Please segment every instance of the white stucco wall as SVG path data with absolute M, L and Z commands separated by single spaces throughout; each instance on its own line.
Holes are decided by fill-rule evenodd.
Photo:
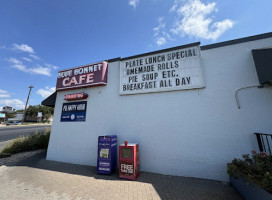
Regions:
M 109 63 L 108 74 L 108 86 L 103 86 L 83 89 L 58 92 L 57 97 L 50 141 L 47 155 L 47 159 L 72 163 L 96 166 L 97 152 L 97 137 L 101 135 L 117 134 L 119 144 L 125 140 L 140 143 L 140 159 L 141 171 L 183 176 L 213 179 L 227 181 L 226 164 L 243 153 L 250 153 L 252 149 L 257 149 L 257 144 L 254 132 L 272 133 L 271 121 L 272 111 L 272 88 L 240 90 L 239 97 L 241 104 L 241 109 L 237 108 L 234 93 L 236 89 L 246 86 L 259 84 L 251 52 L 252 49 L 272 46 L 272 38 L 268 38 L 229 46 L 202 51 L 203 67 L 206 87 L 202 89 L 119 96 L 119 62 Z M 84 92 L 89 95 L 88 100 L 86 122 L 60 122 L 60 116 L 65 94 L 70 94 L 76 92 Z

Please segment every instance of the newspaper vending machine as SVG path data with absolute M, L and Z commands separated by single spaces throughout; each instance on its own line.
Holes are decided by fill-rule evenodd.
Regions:
M 140 173 L 139 172 L 139 144 L 133 143 L 129 143 L 126 141 L 121 145 L 119 147 L 119 177 L 122 178 L 127 179 L 136 180 Z
M 99 136 L 98 139 L 98 146 L 97 165 L 97 173 L 104 174 L 111 174 L 116 168 L 117 163 L 116 159 L 117 155 L 117 136 L 115 135 L 110 135 L 106 136 Z

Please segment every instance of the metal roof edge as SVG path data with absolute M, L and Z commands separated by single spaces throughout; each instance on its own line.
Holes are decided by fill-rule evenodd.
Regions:
M 228 46 L 241 43 L 253 41 L 263 39 L 272 37 L 272 32 L 268 32 L 270 33 L 267 33 L 251 36 L 246 37 L 242 38 L 235 39 L 217 43 L 206 45 L 200 47 L 202 51 L 203 50 L 206 50 L 216 48 L 227 46 Z

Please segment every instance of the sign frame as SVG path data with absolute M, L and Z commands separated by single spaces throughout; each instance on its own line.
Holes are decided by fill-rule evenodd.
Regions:
M 177 47 L 161 50 L 144 54 L 142 54 L 125 58 L 120 61 L 120 76 L 119 95 L 126 95 L 143 94 L 161 92 L 165 92 L 185 90 L 206 88 L 202 59 L 201 60 L 201 55 L 200 42 L 196 42 L 198 43 L 194 43 Z M 177 86 L 171 87 L 157 87 L 159 82 L 163 80 L 162 78 L 157 80 L 154 84 L 154 87 L 156 83 L 156 88 L 148 89 L 131 90 L 123 91 L 124 89 L 123 88 L 125 84 L 129 85 L 129 84 L 128 82 L 123 82 L 124 79 L 129 77 L 131 75 L 123 75 L 124 71 L 130 69 L 130 68 L 126 68 L 126 62 L 130 62 L 137 61 L 146 59 L 150 57 L 161 56 L 161 55 L 166 56 L 171 53 L 181 51 L 185 51 L 190 49 L 194 49 L 197 50 L 197 56 L 194 57 L 196 58 L 199 64 L 194 67 L 199 69 L 199 71 L 198 75 L 199 79 L 199 84 L 189 85 L 182 85 L 181 87 Z M 145 73 L 135 75 L 138 79 L 140 75 L 147 74 L 151 74 L 155 72 L 158 72 L 159 70 L 151 72 L 143 72 Z M 177 71 L 183 69 L 189 68 L 191 67 L 179 67 Z M 133 83 L 129 83 L 132 84 L 145 84 L 145 82 L 138 83 L 134 82 Z M 136 65 L 138 66 L 133 66 L 132 68 L 139 68 L 139 64 Z M 154 64 L 154 68 L 158 67 L 157 63 Z M 182 58 L 178 59 L 175 61 L 182 62 L 178 60 L 184 59 Z M 191 59 L 190 57 L 188 58 L 184 58 L 185 59 Z M 181 81 L 185 81 L 182 79 L 178 80 Z M 164 70 L 159 71 L 162 73 Z M 167 84 L 165 78 L 165 84 Z M 189 81 L 190 83 L 190 77 L 189 79 L 188 83 Z M 169 80 L 168 78 L 169 82 L 170 84 L 170 78 Z M 166 59 L 165 62 L 167 62 Z
M 38 112 L 37 117 L 39 118 L 43 116 L 42 113 L 43 112 Z
M 67 69 L 59 71 L 58 74 L 56 86 L 56 91 L 60 91 L 79 88 L 83 88 L 96 86 L 107 85 L 107 84 L 108 62 L 104 61 L 100 61 L 102 62 L 98 62 L 90 64 L 72 68 Z
M 68 94 L 64 95 L 64 97 L 65 95 L 64 100 L 69 101 L 81 100 L 86 99 L 88 98 L 88 94 L 83 92 L 79 92 L 79 93 Z
M 79 102 L 75 102 L 63 103 L 62 108 L 60 120 L 60 122 L 84 122 L 86 121 L 87 105 L 87 101 L 77 101 Z

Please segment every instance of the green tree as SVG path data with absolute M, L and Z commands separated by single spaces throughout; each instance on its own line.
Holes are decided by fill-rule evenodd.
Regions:
M 35 105 L 33 106 L 29 106 L 26 111 L 26 116 L 30 117 L 31 118 L 37 118 L 38 112 L 42 112 L 42 120 L 44 121 L 48 121 L 48 119 L 52 116 L 54 112 L 54 108 L 49 107 L 40 105 Z
M 16 114 L 15 112 L 9 112 L 11 113 L 7 112 L 3 112 L 5 113 L 5 121 L 8 121 L 9 118 L 14 118 Z

